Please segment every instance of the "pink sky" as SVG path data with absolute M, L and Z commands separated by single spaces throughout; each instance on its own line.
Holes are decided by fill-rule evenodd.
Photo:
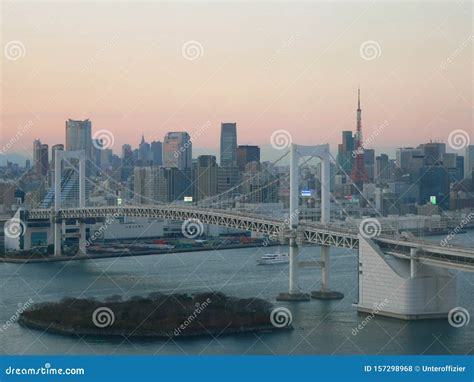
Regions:
M 446 142 L 450 131 L 461 128 L 472 133 L 472 55 L 471 4 L 401 2 L 388 4 L 352 3 L 266 3 L 262 4 L 138 3 L 77 2 L 23 3 L 2 3 L 2 50 L 12 40 L 20 41 L 25 48 L 23 57 L 13 61 L 3 54 L 1 78 L 1 145 L 5 144 L 31 119 L 34 125 L 17 140 L 11 152 L 31 152 L 32 140 L 37 137 L 47 144 L 64 143 L 64 124 L 66 119 L 91 119 L 93 130 L 109 129 L 115 137 L 114 151 L 119 153 L 122 143 L 138 144 L 142 131 L 148 140 L 162 140 L 166 132 L 186 130 L 193 136 L 209 120 L 210 128 L 194 137 L 195 147 L 218 148 L 220 123 L 224 121 L 238 122 L 238 143 L 268 145 L 273 130 L 288 129 L 296 143 L 307 144 L 330 143 L 335 150 L 342 130 L 354 129 L 357 89 L 359 83 L 362 90 L 363 127 L 367 138 L 372 129 L 388 121 L 388 126 L 371 143 L 372 147 L 413 145 L 432 139 Z M 191 39 L 202 44 L 202 56 L 195 60 L 187 60 L 182 53 L 182 45 Z M 362 57 L 359 47 L 366 41 L 376 41 L 376 59 L 367 60 Z

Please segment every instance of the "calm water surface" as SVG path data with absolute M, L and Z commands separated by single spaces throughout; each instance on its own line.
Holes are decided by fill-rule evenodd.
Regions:
M 260 297 L 292 310 L 294 331 L 180 340 L 156 341 L 152 342 L 73 338 L 49 334 L 23 328 L 15 323 L 0 331 L 0 354 L 423 354 L 474 354 L 474 317 L 468 326 L 456 329 L 450 326 L 446 320 L 434 320 L 409 322 L 379 317 L 373 320 L 355 336 L 351 332 L 367 317 L 357 313 L 352 303 L 357 301 L 357 252 L 331 248 L 331 282 L 334 289 L 345 293 L 345 299 L 336 301 L 316 301 L 293 303 L 275 302 L 275 296 L 287 289 L 288 265 L 256 266 L 256 259 L 267 253 L 275 251 L 274 247 L 174 254 L 66 263 L 36 264 L 0 264 L 0 327 L 10 319 L 20 307 L 31 298 L 34 302 L 57 301 L 64 297 L 94 297 L 99 299 L 118 294 L 126 296 L 145 295 L 151 292 L 195 292 L 216 290 L 239 297 Z M 458 273 L 458 305 L 466 308 L 474 316 L 474 273 Z M 300 286 L 305 291 L 319 289 L 320 271 L 316 268 L 300 269 Z M 319 247 L 304 247 L 301 256 L 302 261 L 319 260 Z M 471 247 L 474 242 L 474 232 L 456 235 L 455 242 Z

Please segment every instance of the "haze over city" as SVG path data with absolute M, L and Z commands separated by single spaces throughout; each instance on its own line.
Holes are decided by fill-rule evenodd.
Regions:
M 138 144 L 142 131 L 148 140 L 162 140 L 167 131 L 187 131 L 191 134 L 210 120 L 209 131 L 195 138 L 193 148 L 217 149 L 220 122 L 237 122 L 239 126 L 239 142 L 268 146 L 272 130 L 281 129 L 289 130 L 295 142 L 329 143 L 334 147 L 339 141 L 341 131 L 354 128 L 354 113 L 357 87 L 361 85 L 365 135 L 388 120 L 389 124 L 371 145 L 376 148 L 406 146 L 431 139 L 446 142 L 448 132 L 455 128 L 472 131 L 472 84 L 465 80 L 471 69 L 472 36 L 470 18 L 471 5 L 446 2 L 427 6 L 423 3 L 331 3 L 197 4 L 145 3 L 138 7 L 130 7 L 128 3 L 117 3 L 112 8 L 106 3 L 3 3 L 2 33 L 4 41 L 17 40 L 24 44 L 24 54 L 18 61 L 2 60 L 2 112 L 1 143 L 5 144 L 21 126 L 32 120 L 33 126 L 13 151 L 31 156 L 31 141 L 40 136 L 43 142 L 51 145 L 64 141 L 64 124 L 67 119 L 91 119 L 94 129 L 109 129 L 115 136 L 114 152 L 118 154 L 123 143 Z M 373 42 L 372 51 L 363 51 L 365 42 Z

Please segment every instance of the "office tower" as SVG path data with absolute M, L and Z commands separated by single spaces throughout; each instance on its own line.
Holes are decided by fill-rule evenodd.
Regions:
M 134 176 L 134 199 L 135 203 L 144 204 L 165 203 L 169 203 L 177 201 L 183 201 L 185 196 L 193 196 L 191 174 L 191 170 L 180 170 L 175 167 L 166 168 L 162 167 L 150 166 L 148 167 L 135 167 L 133 172 Z
M 373 182 L 374 178 L 375 166 L 375 150 L 373 149 L 364 149 L 364 162 L 366 169 L 367 174 L 369 181 Z
M 269 167 L 267 161 L 260 165 L 258 162 L 251 162 L 246 166 L 246 170 L 243 175 L 242 190 L 243 198 L 240 200 L 247 203 L 276 203 L 279 199 L 279 176 L 272 173 L 271 169 Z
M 195 194 L 198 201 L 200 201 L 209 197 L 216 195 L 218 190 L 218 167 L 216 157 L 212 155 L 202 155 L 197 158 L 197 163 L 195 177 L 195 184 L 196 190 Z
M 48 174 L 49 164 L 49 148 L 47 144 L 42 144 L 39 139 L 35 139 L 33 143 L 33 150 L 34 166 L 36 175 L 40 177 L 44 177 Z
M 237 151 L 237 138 L 236 123 L 222 123 L 221 126 L 220 149 L 220 167 L 235 167 L 237 164 L 237 157 L 236 159 Z
M 352 168 L 351 174 L 351 178 L 354 184 L 361 190 L 364 182 L 368 182 L 368 178 L 365 166 L 364 157 L 363 143 L 362 128 L 361 117 L 362 119 L 362 113 L 360 105 L 360 89 L 358 89 L 358 97 L 357 120 L 357 130 L 355 136 L 355 145 L 356 153 Z
M 35 174 L 39 176 L 41 175 L 41 142 L 39 139 L 35 139 L 33 143 L 33 163 Z
M 222 123 L 221 126 L 220 149 L 220 166 L 218 172 L 218 193 L 229 191 L 229 196 L 239 193 L 236 187 L 239 181 L 239 169 L 237 166 L 237 140 L 236 123 Z
M 149 167 L 134 167 L 133 171 L 134 189 L 134 202 L 140 204 L 153 204 L 153 201 L 156 200 L 156 192 L 155 188 L 156 184 L 155 179 L 157 168 Z
M 237 166 L 242 173 L 245 169 L 246 164 L 251 162 L 255 162 L 260 163 L 260 149 L 258 146 L 250 145 L 239 145 L 237 148 Z
M 153 141 L 151 144 L 151 156 L 152 164 L 155 166 L 161 166 L 163 162 L 162 159 L 162 142 L 158 141 Z
M 419 194 L 419 204 L 423 204 L 430 203 L 438 205 L 445 210 L 449 208 L 450 178 L 449 174 L 443 166 L 431 165 L 433 166 L 426 166 L 421 169 L 421 175 L 418 181 L 420 191 Z
M 65 123 L 66 131 L 66 151 L 72 151 L 85 150 L 86 158 L 91 159 L 93 154 L 92 147 L 92 131 L 91 122 L 87 119 L 83 121 L 70 119 Z
M 121 160 L 122 158 L 122 165 L 133 166 L 133 151 L 131 145 L 127 144 L 124 144 L 122 147 Z
M 95 164 L 95 172 L 97 175 L 100 171 L 98 170 L 102 168 L 102 153 L 103 149 L 104 149 L 102 140 L 98 139 L 93 139 L 92 142 L 93 142 L 92 151 L 93 160 Z
M 192 162 L 192 142 L 188 133 L 186 132 L 170 132 L 166 134 L 163 143 L 163 166 L 167 168 L 175 167 L 181 170 L 190 170 Z
M 420 145 L 418 148 L 422 151 L 424 158 L 424 166 L 438 165 L 442 162 L 443 156 L 446 152 L 446 146 L 444 143 L 431 142 Z
M 342 144 L 338 144 L 338 149 L 337 162 L 339 167 L 342 171 L 342 173 L 347 173 L 347 174 L 351 173 L 354 156 L 354 138 L 351 131 L 342 131 Z
M 152 162 L 152 155 L 151 148 L 150 144 L 146 142 L 143 133 L 142 135 L 141 142 L 140 142 L 138 150 L 138 165 L 143 166 L 149 166 Z
M 122 181 L 126 181 L 130 179 L 133 174 L 133 167 L 134 163 L 133 152 L 131 145 L 127 144 L 123 144 L 122 147 L 121 157 L 120 176 Z
M 49 165 L 49 146 L 46 144 L 41 144 L 40 151 L 40 155 L 41 175 L 45 177 L 48 173 Z
M 442 164 L 443 166 L 450 176 L 450 181 L 453 182 L 457 182 L 462 180 L 463 172 L 462 173 L 462 168 L 459 167 L 458 155 L 454 153 L 446 153 L 443 155 Z
M 464 175 L 464 157 L 460 155 L 457 155 L 456 160 L 457 177 L 457 181 L 461 181 L 463 179 Z
M 390 180 L 390 174 L 389 159 L 388 155 L 384 154 L 380 154 L 382 155 L 376 157 L 375 160 L 374 179 L 376 183 L 382 183 L 386 182 Z
M 425 163 L 424 158 L 423 150 L 419 148 L 405 147 L 407 148 L 399 148 L 396 153 L 396 166 L 401 169 L 402 174 L 411 174 L 416 176 L 419 171 L 424 164 Z
M 464 167 L 464 178 L 472 177 L 472 173 L 474 169 L 474 145 L 468 145 L 465 150 Z

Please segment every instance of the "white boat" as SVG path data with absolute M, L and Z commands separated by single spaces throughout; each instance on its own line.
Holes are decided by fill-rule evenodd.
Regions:
M 288 253 L 278 253 L 276 254 L 269 254 L 262 256 L 259 260 L 258 258 L 257 262 L 259 265 L 280 264 L 285 264 L 289 263 L 289 257 Z

